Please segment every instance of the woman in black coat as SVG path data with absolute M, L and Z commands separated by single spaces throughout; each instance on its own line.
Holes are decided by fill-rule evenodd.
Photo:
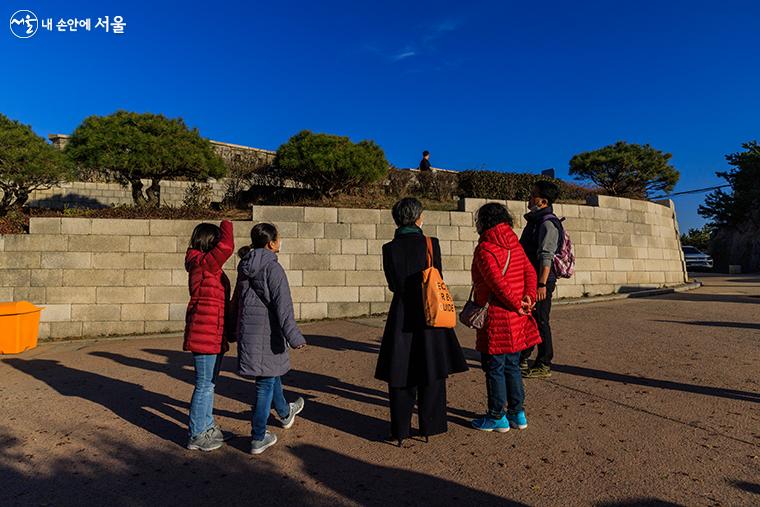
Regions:
M 404 198 L 394 205 L 392 212 L 397 229 L 393 240 L 383 246 L 383 266 L 388 285 L 393 295 L 378 358 L 375 377 L 389 383 L 391 426 L 391 438 L 401 446 L 404 439 L 409 437 L 412 413 L 416 402 L 418 407 L 420 434 L 426 437 L 447 432 L 446 403 L 446 378 L 451 374 L 468 370 L 463 353 L 453 329 L 427 327 L 425 319 L 422 297 L 422 271 L 427 267 L 426 240 L 421 228 L 423 207 L 416 198 Z M 441 271 L 441 252 L 438 240 L 432 237 L 433 265 Z

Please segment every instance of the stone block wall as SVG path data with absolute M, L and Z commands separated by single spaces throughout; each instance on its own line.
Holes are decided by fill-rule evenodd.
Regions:
M 32 218 L 29 234 L 0 236 L 0 301 L 27 300 L 44 307 L 40 335 L 45 338 L 182 331 L 188 294 L 184 255 L 195 221 L 90 219 L 84 218 Z M 288 272 L 298 319 L 338 318 L 386 312 L 391 298 L 382 270 L 381 247 L 393 237 L 394 228 L 389 210 L 378 210 L 266 206 L 253 208 L 252 221 L 235 222 L 236 248 L 248 244 L 251 225 L 262 220 L 277 224 L 283 239 L 280 261 Z M 682 283 L 686 278 L 672 202 L 664 205 L 599 196 L 590 206 L 557 205 L 557 214 L 563 216 L 576 247 L 577 273 L 572 279 L 559 282 L 558 297 L 573 297 L 609 293 L 633 287 L 657 287 Z M 439 238 L 443 255 L 444 276 L 458 302 L 467 298 L 470 286 L 469 269 L 477 237 L 473 224 L 473 212 L 486 201 L 466 199 L 458 212 L 426 211 L 425 232 Z M 507 202 L 520 233 L 525 203 Z M 234 281 L 237 255 L 224 266 L 228 275 Z
M 28 203 L 29 207 L 61 209 L 67 207 L 96 208 L 133 204 L 130 188 L 114 183 L 78 182 L 66 182 L 49 189 L 32 191 Z
M 577 297 L 598 295 L 643 288 L 655 288 L 684 283 L 687 279 L 674 203 L 669 200 L 658 203 L 605 196 L 592 196 L 587 205 L 556 204 L 554 208 L 557 215 L 565 218 L 564 224 L 574 244 L 576 259 L 576 274 L 570 279 L 560 281 L 557 289 L 559 297 Z M 522 216 L 526 211 L 526 203 L 519 201 L 495 201 L 504 203 L 515 218 L 515 227 L 519 235 L 525 223 Z M 486 202 L 492 202 L 484 199 L 464 199 L 462 206 L 464 210 L 473 212 Z
M 125 187 L 117 183 L 73 182 L 66 182 L 50 189 L 32 191 L 28 204 L 30 207 L 59 209 L 67 207 L 92 208 L 98 208 L 122 205 L 133 205 L 133 200 L 130 187 Z M 160 205 L 180 206 L 184 200 L 186 190 L 192 182 L 182 181 L 161 181 Z M 226 190 L 226 179 L 209 181 L 206 185 L 211 188 L 212 202 L 221 202 Z M 150 185 L 150 180 L 142 180 L 146 188 Z
M 94 208 L 133 204 L 130 188 L 116 183 L 75 181 L 63 183 L 50 189 L 40 190 L 31 193 L 28 205 L 32 207 L 49 208 L 79 207 Z M 274 151 L 210 140 L 213 149 L 222 159 L 227 166 L 231 175 L 240 170 L 249 171 L 256 168 L 264 168 L 271 165 L 275 156 Z M 162 205 L 178 206 L 182 204 L 186 189 L 192 183 L 185 181 L 161 181 L 160 201 Z M 225 179 L 208 181 L 208 185 L 211 189 L 213 202 L 221 202 L 227 187 Z M 48 136 L 55 147 L 62 149 L 68 144 L 69 136 L 62 134 L 52 134 Z M 150 180 L 141 180 L 146 188 L 150 185 Z M 94 177 L 99 174 L 93 172 Z

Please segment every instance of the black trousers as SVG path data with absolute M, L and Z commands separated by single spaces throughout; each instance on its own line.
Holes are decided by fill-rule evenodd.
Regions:
M 436 435 L 447 431 L 446 403 L 446 379 L 441 379 L 431 384 L 406 387 L 389 387 L 391 426 L 391 439 L 408 438 L 410 434 L 412 413 L 416 403 L 418 407 L 419 425 L 420 434 L 424 436 Z
M 552 335 L 550 323 L 551 304 L 553 293 L 556 287 L 556 281 L 547 281 L 547 296 L 545 300 L 536 302 L 534 314 L 542 341 L 538 346 L 537 355 L 535 361 L 535 366 L 542 365 L 550 366 L 553 358 L 553 352 Z M 521 353 L 521 360 L 527 360 L 532 354 L 534 347 L 530 347 Z

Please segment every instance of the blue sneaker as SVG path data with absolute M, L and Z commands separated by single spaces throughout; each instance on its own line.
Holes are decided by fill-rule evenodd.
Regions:
M 527 419 L 524 411 L 521 411 L 513 415 L 507 414 L 507 418 L 509 422 L 510 428 L 516 428 L 522 430 L 528 427 Z
M 504 414 L 500 419 L 494 419 L 487 416 L 472 421 L 472 426 L 476 429 L 489 432 L 494 431 L 501 433 L 505 433 L 509 431 L 510 427 L 509 422 Z

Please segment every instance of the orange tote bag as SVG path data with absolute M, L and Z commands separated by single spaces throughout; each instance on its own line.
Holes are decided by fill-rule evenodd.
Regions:
M 455 328 L 457 319 L 454 302 L 439 270 L 433 266 L 433 250 L 431 238 L 426 237 L 427 249 L 427 267 L 422 272 L 422 290 L 423 306 L 425 312 L 426 324 L 431 327 L 448 328 Z

